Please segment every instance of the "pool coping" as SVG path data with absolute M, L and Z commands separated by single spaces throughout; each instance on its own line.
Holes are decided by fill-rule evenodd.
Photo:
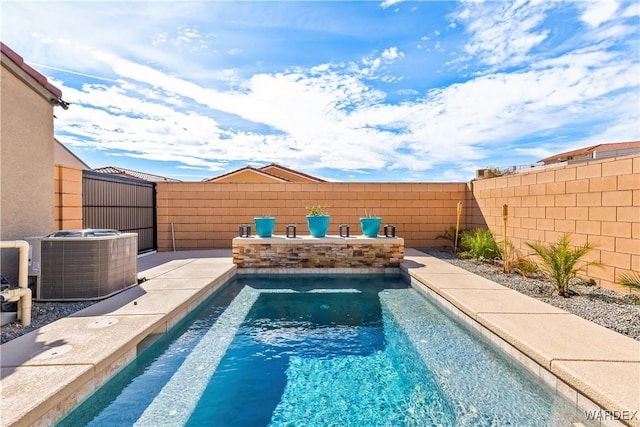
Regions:
M 401 269 L 409 275 L 414 288 L 447 311 L 470 329 L 490 342 L 509 358 L 529 371 L 552 389 L 572 402 L 582 411 L 589 411 L 598 417 L 602 426 L 640 426 L 640 342 L 611 330 L 466 271 L 447 262 L 415 250 L 407 250 Z
M 154 338 L 171 328 L 238 271 L 232 262 L 231 250 L 204 250 L 200 251 L 157 253 L 138 259 L 139 278 L 145 277 L 145 282 L 67 317 L 24 335 L 0 346 L 2 377 L 0 384 L 0 426 L 51 425 L 126 365 Z M 582 410 L 600 411 L 601 425 L 640 427 L 640 414 L 625 422 L 616 420 L 640 409 L 640 391 L 634 401 L 633 390 L 640 390 L 640 342 L 540 302 L 408 247 L 400 270 L 411 278 L 412 286 L 447 310 L 514 360 L 532 372 L 560 394 L 570 399 Z M 576 331 L 552 327 L 560 318 L 579 329 L 580 347 L 574 348 Z M 344 274 L 358 271 L 322 271 L 302 271 L 307 274 Z M 546 325 L 550 333 L 541 339 L 537 325 Z
M 0 426 L 51 426 L 130 362 L 155 339 L 167 331 L 203 302 L 209 296 L 235 274 L 236 266 L 232 264 L 230 250 L 204 250 L 200 251 L 157 253 L 138 258 L 138 278 L 146 280 L 138 285 L 8 342 L 0 346 L 1 377 L 0 384 Z

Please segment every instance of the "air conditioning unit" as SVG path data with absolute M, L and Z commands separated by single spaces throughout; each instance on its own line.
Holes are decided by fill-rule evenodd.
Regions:
M 30 245 L 29 270 L 29 285 L 36 300 L 51 301 L 100 300 L 137 284 L 137 233 L 121 233 L 117 230 L 87 229 L 85 230 L 65 230 L 53 233 L 47 236 L 24 238 Z

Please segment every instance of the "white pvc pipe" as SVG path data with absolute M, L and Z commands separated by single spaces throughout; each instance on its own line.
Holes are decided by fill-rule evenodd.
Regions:
M 21 321 L 22 326 L 29 326 L 31 322 L 32 293 L 30 288 L 15 288 L 3 291 L 1 294 L 5 302 L 18 302 L 17 318 Z
M 14 241 L 0 241 L 0 248 L 16 248 L 20 250 L 19 267 L 19 277 L 18 286 L 22 288 L 28 288 L 28 263 L 29 245 L 27 241 L 21 240 L 16 240 Z
M 28 271 L 29 243 L 23 240 L 16 240 L 14 241 L 0 241 L 0 248 L 16 248 L 20 250 L 19 259 L 19 276 L 18 283 L 19 289 L 10 289 L 2 292 L 2 296 L 9 302 L 14 301 L 18 301 L 18 310 L 17 315 L 23 326 L 29 326 L 31 322 L 31 317 L 32 295 L 31 291 L 28 287 Z

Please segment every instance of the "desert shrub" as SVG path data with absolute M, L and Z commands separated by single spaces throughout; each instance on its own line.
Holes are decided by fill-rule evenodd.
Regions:
M 466 231 L 461 235 L 460 242 L 464 251 L 460 253 L 463 258 L 472 258 L 476 263 L 500 257 L 500 251 L 491 231 L 487 229 L 474 229 L 476 230 Z
M 573 293 L 570 288 L 572 279 L 579 278 L 579 274 L 585 270 L 588 265 L 597 266 L 601 264 L 593 262 L 582 261 L 582 258 L 595 247 L 590 243 L 575 247 L 571 245 L 570 235 L 565 232 L 555 243 L 549 244 L 545 244 L 540 242 L 532 243 L 526 243 L 541 260 L 540 269 L 550 277 L 554 284 L 559 295 L 568 297 Z
M 496 243 L 499 253 L 498 258 L 502 260 L 503 268 L 503 273 L 511 273 L 515 270 L 515 265 L 520 256 L 515 247 L 511 241 L 507 239 L 506 241 L 502 240 Z
M 527 257 L 520 257 L 515 260 L 513 265 L 513 269 L 524 277 L 533 278 L 537 277 L 539 271 L 539 267 L 536 262 L 531 259 Z
M 456 248 L 459 252 L 461 249 L 461 235 L 467 230 L 461 229 L 458 230 L 457 245 L 455 245 L 456 239 L 456 230 L 455 226 L 452 226 L 445 230 L 443 234 L 437 236 L 436 239 L 443 239 L 449 242 L 452 249 Z
M 640 290 L 640 272 L 630 272 L 628 273 L 623 273 L 619 275 L 618 282 L 619 284 L 628 287 L 630 292 L 635 289 L 636 290 Z
M 628 288 L 629 292 L 628 296 L 630 300 L 636 304 L 640 304 L 640 294 L 633 293 L 636 291 L 640 291 L 640 273 L 635 271 L 634 272 L 624 273 L 620 274 L 617 283 Z
M 308 215 L 313 216 L 322 216 L 329 215 L 328 212 L 327 208 L 324 206 L 318 205 L 314 205 L 312 206 L 308 206 L 304 208 L 307 210 Z

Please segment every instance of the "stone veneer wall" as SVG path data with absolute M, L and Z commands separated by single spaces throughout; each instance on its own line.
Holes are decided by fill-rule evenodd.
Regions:
M 233 261 L 239 268 L 248 268 L 257 269 L 268 268 L 295 269 L 320 268 L 344 268 L 348 269 L 359 268 L 389 268 L 398 267 L 404 258 L 404 241 L 400 238 L 379 238 L 375 239 L 341 238 L 304 238 L 288 239 L 283 237 L 261 238 L 238 238 L 233 239 L 232 247 Z

